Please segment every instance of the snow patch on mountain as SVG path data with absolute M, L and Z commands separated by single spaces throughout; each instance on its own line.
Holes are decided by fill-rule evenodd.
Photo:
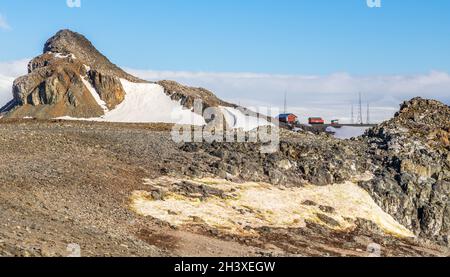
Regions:
M 61 53 L 56 53 L 48 52 L 52 54 L 57 58 L 62 59 L 70 58 L 75 59 L 76 59 L 75 55 L 71 54 L 65 55 Z
M 266 119 L 258 117 L 249 116 L 245 114 L 241 111 L 237 109 L 229 107 L 220 107 L 224 116 L 226 122 L 231 128 L 236 129 L 242 129 L 245 131 L 250 131 L 257 128 L 261 126 L 265 126 L 272 125 Z
M 128 81 L 124 79 L 120 79 L 122 85 L 126 93 L 124 101 L 112 110 L 108 110 L 106 103 L 100 97 L 97 91 L 86 78 L 82 78 L 84 84 L 96 101 L 99 106 L 105 111 L 105 115 L 98 118 L 76 118 L 65 116 L 57 119 L 70 120 L 103 121 L 108 122 L 131 123 L 169 123 L 201 126 L 206 125 L 205 118 L 189 109 L 184 108 L 179 101 L 172 100 L 169 96 L 164 93 L 164 89 L 161 85 L 150 83 L 136 83 Z M 249 131 L 259 127 L 271 125 L 265 118 L 259 118 L 247 115 L 239 109 L 221 106 L 220 109 L 228 126 L 233 129 L 241 129 L 245 131 Z
M 122 86 L 126 92 L 125 100 L 113 110 L 106 113 L 103 117 L 105 121 L 113 122 L 144 123 L 152 122 L 165 123 L 171 123 L 197 125 L 205 125 L 206 123 L 203 117 L 190 110 L 186 109 L 177 101 L 173 100 L 165 94 L 162 86 L 156 84 L 144 83 L 136 83 L 130 82 L 124 79 L 121 79 Z
M 108 112 L 107 104 L 101 99 L 99 94 L 96 90 L 88 80 L 87 81 L 85 76 L 85 78 L 81 77 L 83 83 L 91 94 L 97 103 L 103 110 L 105 113 Z

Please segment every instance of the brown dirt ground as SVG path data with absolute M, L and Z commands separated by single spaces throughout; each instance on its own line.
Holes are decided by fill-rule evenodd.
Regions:
M 167 168 L 184 175 L 183 168 L 193 159 L 195 154 L 185 153 L 181 154 L 176 144 L 171 141 L 169 132 L 171 124 L 120 124 L 65 121 L 11 120 L 0 120 L 0 256 L 64 256 L 68 254 L 67 245 L 74 242 L 80 245 L 83 256 L 367 256 L 366 247 L 371 241 L 383 245 L 383 256 L 448 256 L 448 250 L 434 245 L 410 240 L 406 241 L 372 235 L 362 229 L 347 233 L 337 233 L 312 224 L 302 229 L 277 229 L 261 228 L 257 237 L 243 238 L 221 233 L 206 226 L 196 225 L 177 228 L 155 219 L 141 217 L 131 211 L 128 205 L 131 193 L 136 190 L 144 189 L 143 179 L 160 177 Z

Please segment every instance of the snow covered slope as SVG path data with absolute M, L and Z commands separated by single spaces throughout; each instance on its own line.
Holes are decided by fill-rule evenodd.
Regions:
M 145 123 L 150 122 L 201 125 L 206 124 L 204 118 L 190 110 L 186 109 L 178 102 L 173 100 L 165 94 L 162 86 L 156 84 L 142 83 L 134 83 L 121 79 L 122 86 L 126 92 L 125 100 L 114 109 L 106 113 L 103 119 L 110 122 L 122 122 Z
M 227 122 L 228 126 L 234 129 L 243 129 L 244 131 L 248 131 L 252 130 L 261 126 L 273 125 L 265 119 L 246 115 L 241 111 L 237 109 L 229 107 L 220 107 L 223 113 L 226 122 Z
M 105 102 L 101 100 L 96 90 L 87 80 L 83 79 L 83 82 L 99 105 L 105 111 L 105 115 L 99 118 L 90 118 L 84 119 L 69 117 L 60 117 L 57 119 L 72 120 L 77 120 L 100 121 L 126 123 L 170 123 L 203 126 L 207 123 L 201 115 L 195 113 L 191 110 L 184 108 L 179 101 L 172 100 L 169 96 L 164 93 L 164 89 L 161 85 L 149 83 L 136 83 L 121 79 L 121 83 L 126 93 L 124 101 L 112 110 L 108 110 Z M 219 107 L 223 114 L 228 126 L 234 129 L 242 129 L 245 131 L 249 131 L 261 126 L 272 125 L 265 119 L 246 115 L 241 111 L 237 109 L 229 107 Z
M 83 83 L 87 88 L 97 103 L 103 110 L 106 113 L 108 110 L 107 105 L 100 97 L 100 96 L 96 90 L 86 78 L 87 77 L 81 77 Z

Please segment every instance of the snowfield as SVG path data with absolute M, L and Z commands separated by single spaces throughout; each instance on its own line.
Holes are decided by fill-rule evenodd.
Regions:
M 244 113 L 237 109 L 229 107 L 220 107 L 224 116 L 226 122 L 231 128 L 236 129 L 242 129 L 245 131 L 250 131 L 257 128 L 261 126 L 273 125 L 263 118 L 259 118 L 245 115 Z
M 179 101 L 174 101 L 164 93 L 164 88 L 158 84 L 144 83 L 134 83 L 121 78 L 121 83 L 126 93 L 124 101 L 113 110 L 108 110 L 106 103 L 100 97 L 98 93 L 88 80 L 82 78 L 84 84 L 92 95 L 100 107 L 105 111 L 105 115 L 99 118 L 92 118 L 84 119 L 69 117 L 60 117 L 57 119 L 73 120 L 101 121 L 123 123 L 169 123 L 191 125 L 201 126 L 206 125 L 205 119 L 200 115 L 195 113 L 191 110 L 184 108 Z M 261 126 L 272 125 L 266 119 L 249 116 L 237 109 L 229 107 L 218 107 L 224 116 L 225 120 L 230 127 L 234 129 L 242 129 L 245 131 L 249 131 Z
M 84 83 L 96 101 L 99 106 L 103 108 L 105 112 L 104 116 L 97 118 L 76 118 L 67 116 L 56 118 L 64 120 L 79 120 L 107 122 L 126 123 L 168 123 L 192 125 L 196 125 L 201 126 L 206 124 L 203 117 L 185 108 L 177 101 L 175 101 L 165 94 L 162 86 L 156 84 L 144 83 L 133 83 L 121 78 L 121 83 L 126 93 L 124 101 L 113 110 L 108 110 L 104 101 L 100 99 L 99 95 L 93 86 L 86 80 L 82 78 Z
M 142 83 L 135 83 L 122 79 L 121 80 L 122 85 L 126 93 L 125 100 L 114 109 L 106 113 L 104 117 L 105 121 L 114 122 L 143 123 L 153 122 L 154 123 L 171 123 L 197 125 L 205 125 L 206 123 L 203 117 L 183 107 L 180 102 L 173 100 L 165 94 L 162 86 L 156 84 Z
M 344 126 L 340 128 L 329 127 L 325 130 L 328 132 L 332 132 L 335 133 L 334 136 L 339 139 L 348 139 L 360 136 L 364 134 L 367 129 L 369 129 L 369 127 L 354 127 Z

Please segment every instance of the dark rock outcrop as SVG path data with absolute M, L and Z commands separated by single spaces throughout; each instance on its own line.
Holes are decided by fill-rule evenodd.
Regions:
M 365 152 L 365 145 L 359 142 L 338 140 L 326 135 L 318 136 L 311 134 L 296 134 L 282 130 L 279 152 L 271 153 L 261 153 L 261 143 L 186 143 L 181 147 L 181 151 L 197 153 L 202 159 L 201 164 L 194 161 L 191 168 L 200 168 L 197 172 L 203 174 L 208 173 L 226 178 L 239 179 L 247 181 L 261 181 L 279 185 L 301 186 L 307 184 L 312 184 L 322 186 L 345 182 L 356 176 L 364 173 L 370 169 L 370 162 L 365 156 L 360 154 Z M 207 159 L 209 166 L 204 166 Z
M 186 86 L 180 84 L 174 81 L 164 80 L 156 83 L 163 87 L 166 95 L 170 96 L 172 100 L 180 101 L 181 104 L 185 107 L 191 109 L 194 107 L 194 102 L 197 98 L 202 100 L 203 109 L 210 107 L 216 107 L 220 106 L 231 107 L 237 107 L 237 106 L 226 102 L 220 99 L 210 91 L 206 89 L 202 88 L 198 88 Z
M 120 82 L 118 82 L 117 78 L 111 75 L 107 75 L 91 69 L 88 73 L 90 81 L 91 81 L 93 86 L 99 94 L 101 98 L 106 104 L 109 109 L 113 109 L 122 102 L 125 98 L 125 92 Z
M 360 183 L 373 197 L 384 210 L 395 217 L 398 221 L 422 237 L 431 239 L 448 244 L 450 237 L 450 129 L 450 107 L 437 101 L 416 98 L 404 103 L 394 118 L 370 130 L 366 134 L 363 139 L 369 146 L 368 152 L 377 167 L 373 181 Z

